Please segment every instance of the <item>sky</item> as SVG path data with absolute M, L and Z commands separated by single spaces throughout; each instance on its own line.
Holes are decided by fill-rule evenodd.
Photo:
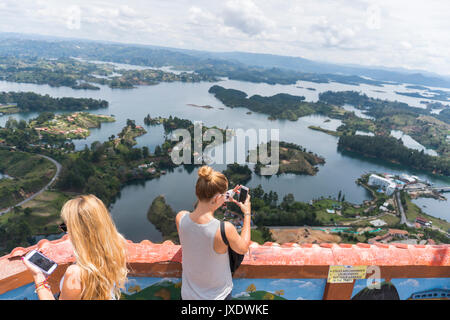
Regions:
M 130 0 L 124 1 L 76 0 L 0 0 L 0 32 L 13 32 L 155 45 L 180 48 L 213 51 L 239 51 L 294 56 L 319 61 L 338 63 L 426 70 L 444 75 L 450 75 L 450 43 L 449 39 L 450 23 L 450 0 L 240 0 Z

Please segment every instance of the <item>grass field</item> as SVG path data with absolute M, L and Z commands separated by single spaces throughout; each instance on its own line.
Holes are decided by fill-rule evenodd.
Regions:
M 5 114 L 11 114 L 16 113 L 20 111 L 19 108 L 18 109 L 16 105 L 6 105 L 0 104 L 0 113 Z
M 0 180 L 0 208 L 6 208 L 15 205 L 43 187 L 52 179 L 56 172 L 56 168 L 54 164 L 48 160 L 33 154 L 21 152 L 5 150 L 0 150 L 0 171 L 14 178 L 12 179 L 4 179 Z
M 27 203 L 19 210 L 12 210 L 8 213 L 0 216 L 0 225 L 6 224 L 11 217 L 23 219 L 30 225 L 33 235 L 57 233 L 59 232 L 58 226 L 62 221 L 60 217 L 60 212 L 64 203 L 71 198 L 71 195 L 56 191 L 46 191 Z M 27 215 L 24 211 L 25 208 L 31 208 L 31 213 Z

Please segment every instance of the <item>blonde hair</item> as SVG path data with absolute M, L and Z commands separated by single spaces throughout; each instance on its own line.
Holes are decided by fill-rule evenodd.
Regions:
M 228 181 L 224 174 L 214 170 L 208 166 L 202 166 L 198 171 L 198 175 L 199 177 L 196 184 L 196 194 L 199 200 L 208 200 L 212 198 L 215 194 L 219 193 L 223 193 L 227 191 L 228 187 Z
M 93 195 L 86 196 L 81 196 L 69 201 L 63 206 L 61 214 L 62 218 L 66 224 L 69 232 L 71 241 L 74 248 L 77 264 L 81 271 L 80 279 L 82 286 L 81 300 L 107 300 L 113 298 L 120 299 L 120 289 L 124 288 L 128 272 L 126 264 L 126 241 L 123 236 L 119 234 L 111 217 L 103 202 Z

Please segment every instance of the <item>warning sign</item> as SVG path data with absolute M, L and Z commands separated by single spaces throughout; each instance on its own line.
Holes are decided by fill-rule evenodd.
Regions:
M 359 279 L 364 279 L 366 275 L 367 266 L 346 266 L 339 265 L 335 266 L 330 266 L 328 276 L 327 283 L 350 283 L 354 281 L 352 280 Z

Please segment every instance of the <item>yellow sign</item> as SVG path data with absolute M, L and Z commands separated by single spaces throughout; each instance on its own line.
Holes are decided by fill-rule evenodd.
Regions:
M 367 266 L 352 266 L 339 265 L 335 266 L 330 266 L 328 276 L 327 283 L 350 283 L 354 281 L 352 280 L 359 279 L 365 279 L 366 276 Z

